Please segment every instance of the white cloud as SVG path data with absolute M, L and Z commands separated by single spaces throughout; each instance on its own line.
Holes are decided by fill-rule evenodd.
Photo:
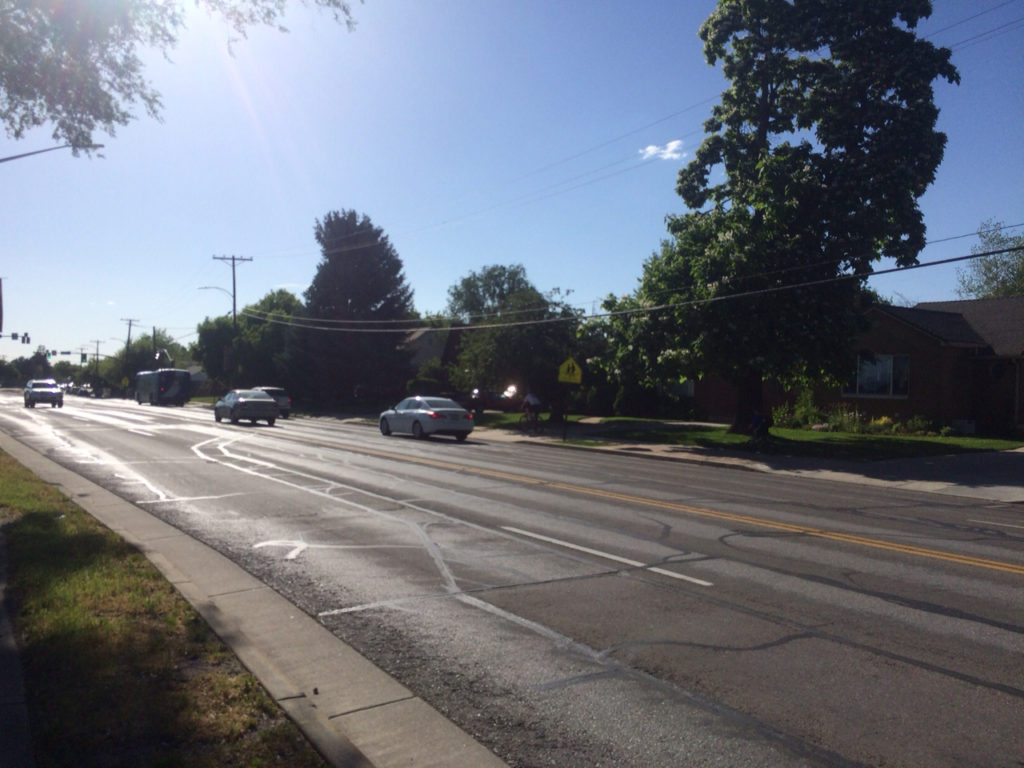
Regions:
M 681 158 L 685 155 L 681 150 L 683 144 L 682 140 L 672 140 L 663 146 L 651 145 L 639 150 L 642 159 L 647 160 L 655 157 L 667 160 L 676 160 Z

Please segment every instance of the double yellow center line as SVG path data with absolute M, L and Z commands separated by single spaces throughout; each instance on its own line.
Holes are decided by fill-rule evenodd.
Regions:
M 736 513 L 715 510 L 679 503 L 556 481 L 546 480 L 492 469 L 478 468 L 422 457 L 408 456 L 361 447 L 349 448 L 355 452 L 387 459 L 392 459 L 516 483 L 556 489 L 570 493 L 630 504 L 660 508 L 706 518 L 745 524 L 752 526 L 915 556 L 1024 576 L 1024 563 L 1014 563 L 882 540 L 866 536 L 835 531 Z

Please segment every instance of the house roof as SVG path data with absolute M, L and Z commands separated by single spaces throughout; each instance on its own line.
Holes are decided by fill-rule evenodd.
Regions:
M 941 314 L 954 313 L 962 317 L 967 324 L 998 356 L 1011 357 L 1024 357 L 1024 296 L 942 302 L 930 302 L 917 304 L 913 309 Z
M 943 343 L 958 346 L 978 347 L 983 349 L 991 345 L 967 321 L 963 315 L 955 312 L 921 308 L 921 304 L 915 307 L 904 307 L 880 305 L 876 309 L 934 337 Z

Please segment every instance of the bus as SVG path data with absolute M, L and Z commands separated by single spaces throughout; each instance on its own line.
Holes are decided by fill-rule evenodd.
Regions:
M 136 374 L 135 387 L 135 400 L 140 404 L 147 402 L 151 405 L 175 405 L 182 406 L 190 399 L 191 379 L 188 371 L 181 369 L 172 369 L 166 368 L 153 371 L 143 371 Z

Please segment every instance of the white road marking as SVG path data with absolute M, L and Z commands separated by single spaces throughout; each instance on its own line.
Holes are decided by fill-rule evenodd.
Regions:
M 968 519 L 969 522 L 981 523 L 983 524 L 1004 527 L 1024 529 L 1024 525 L 1018 525 L 1002 522 L 988 521 L 976 519 Z
M 508 526 L 502 526 L 503 530 L 570 549 L 642 569 L 651 572 L 703 586 L 714 586 L 709 582 L 657 567 L 649 567 L 644 563 L 569 542 Z

